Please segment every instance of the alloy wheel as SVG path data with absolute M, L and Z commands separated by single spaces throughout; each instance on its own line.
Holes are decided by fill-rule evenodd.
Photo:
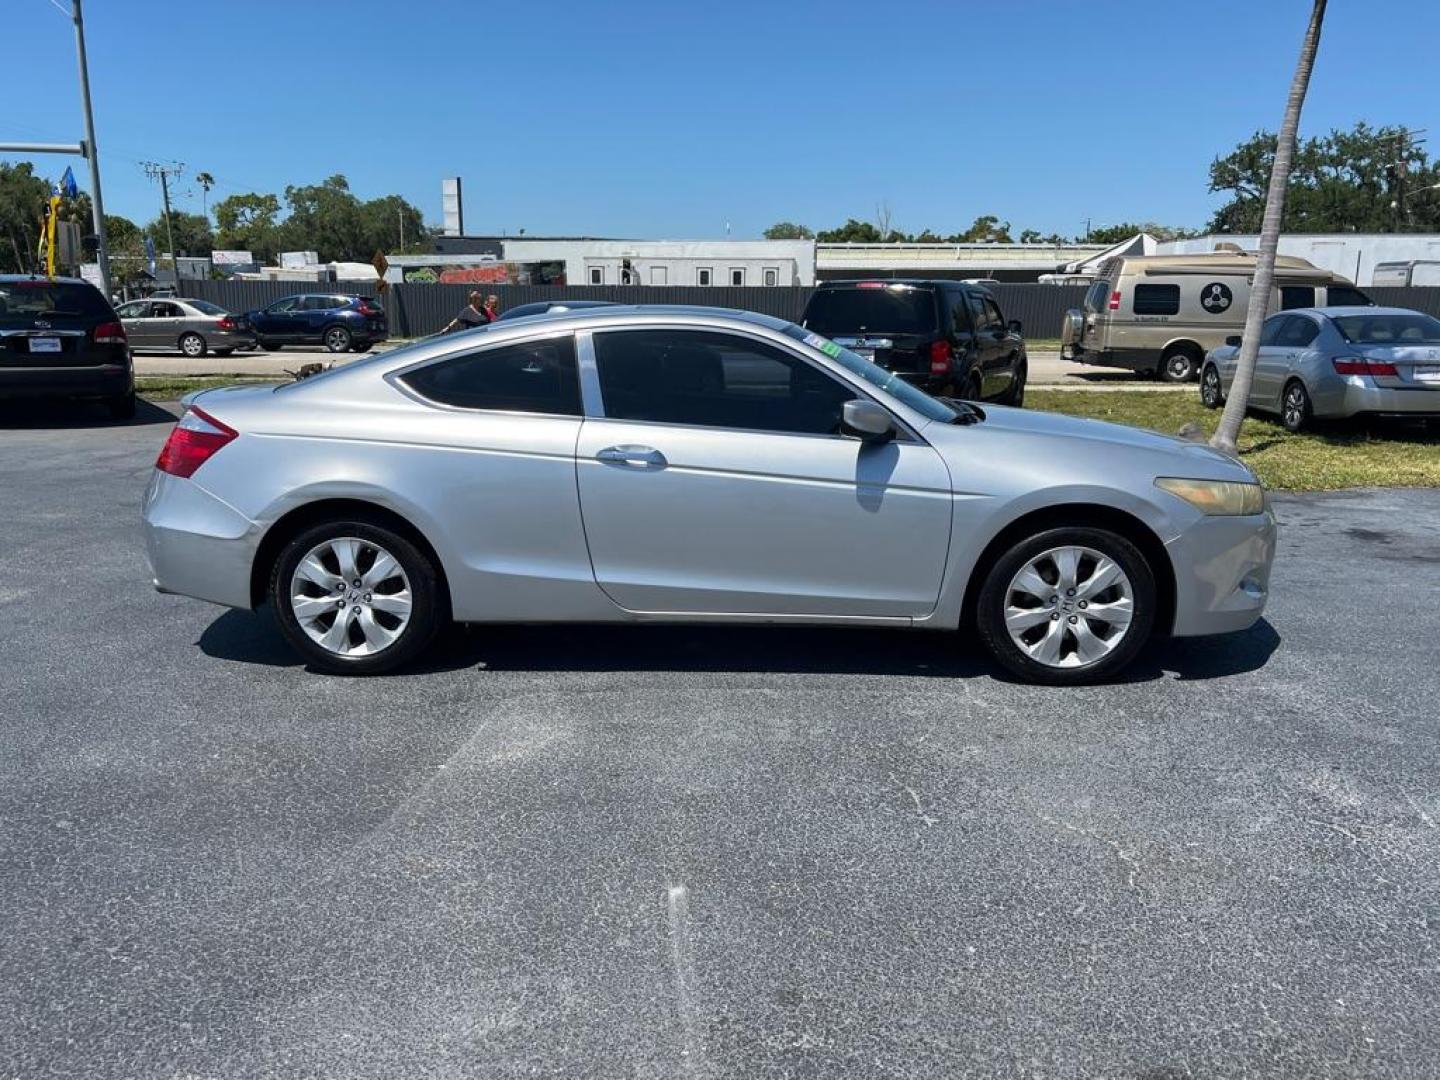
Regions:
M 348 332 L 336 326 L 327 332 L 324 339 L 327 349 L 332 352 L 339 352 L 344 351 L 349 347 L 350 339 Z
M 1218 373 L 1214 367 L 1207 366 L 1202 376 L 1202 384 L 1201 391 L 1202 403 L 1209 408 L 1217 408 L 1222 402 L 1222 393 L 1220 379 Z
M 189 357 L 195 358 L 203 355 L 205 351 L 205 341 L 195 334 L 187 334 L 180 342 L 182 352 Z
M 1106 658 L 1124 641 L 1134 616 L 1134 591 L 1130 580 L 1117 561 L 1090 547 L 1065 546 L 1049 549 L 1027 562 L 1013 577 L 1006 591 L 1004 621 L 1013 642 L 1025 655 L 1040 664 L 1054 668 L 1085 668 Z
M 302 557 L 293 573 L 289 591 L 290 609 L 305 635 L 328 652 L 343 658 L 372 656 L 387 649 L 399 639 L 410 622 L 413 606 L 410 583 L 400 562 L 376 542 L 355 537 L 338 537 L 320 542 Z

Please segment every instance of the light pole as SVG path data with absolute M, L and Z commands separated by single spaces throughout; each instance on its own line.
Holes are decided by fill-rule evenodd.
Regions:
M 107 301 L 111 296 L 111 280 L 108 248 L 106 239 L 100 173 L 91 102 L 81 0 L 72 0 L 72 18 L 75 29 L 76 44 L 85 131 L 85 154 L 89 167 L 94 230 L 97 242 L 97 261 L 104 291 Z

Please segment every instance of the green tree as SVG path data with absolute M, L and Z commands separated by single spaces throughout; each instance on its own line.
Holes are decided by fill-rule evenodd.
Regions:
M 1300 52 L 1287 101 L 1272 163 L 1267 187 L 1254 275 L 1234 377 L 1220 422 L 1211 440 L 1211 445 L 1232 455 L 1237 452 L 1237 443 L 1253 380 L 1262 323 L 1266 315 L 1272 287 L 1275 262 L 1296 145 L 1299 121 L 1318 47 L 1327 0 L 1315 0 Z
M 1137 223 L 1125 222 L 1114 225 L 1096 227 L 1090 231 L 1088 242 L 1094 244 L 1115 244 L 1132 237 L 1139 233 L 1147 233 L 1162 241 L 1183 239 L 1201 235 L 1199 231 L 1179 227 L 1167 226 L 1152 222 Z
M 1289 232 L 1339 232 L 1440 231 L 1440 193 L 1433 186 L 1440 183 L 1440 163 L 1432 163 L 1401 127 L 1372 127 L 1362 121 L 1349 131 L 1333 130 L 1324 136 L 1296 142 L 1286 192 L 1281 230 Z M 1209 191 L 1229 194 L 1229 200 L 1215 212 L 1209 225 L 1213 232 L 1249 233 L 1259 231 L 1277 142 L 1274 132 L 1258 131 L 1229 154 L 1214 161 L 1210 168 Z
M 766 239 L 773 240 L 813 239 L 815 235 L 813 231 L 806 226 L 786 221 L 781 221 L 766 229 L 763 234 Z
M 322 262 L 349 260 L 368 261 L 375 249 L 365 250 L 370 240 L 361 203 L 349 189 L 348 180 L 337 173 L 318 185 L 287 186 L 284 193 L 289 215 L 279 228 L 281 250 L 314 250 Z
M 274 194 L 246 193 L 231 196 L 216 203 L 215 217 L 218 228 L 217 245 L 222 250 L 249 250 L 263 263 L 273 263 L 278 255 L 279 243 L 277 219 L 281 209 L 279 200 Z
M 365 236 L 362 249 L 354 257 L 360 261 L 368 261 L 376 251 L 400 253 L 432 251 L 421 211 L 399 195 L 389 195 L 362 203 L 360 210 Z
M 843 226 L 835 229 L 819 231 L 816 235 L 817 240 L 827 243 L 878 243 L 884 240 L 879 229 L 872 223 L 849 218 Z
M 983 242 L 1012 243 L 1009 222 L 1002 222 L 994 215 L 978 216 L 965 232 L 946 237 L 949 242 L 962 243 L 979 243 Z
M 158 252 L 169 252 L 171 234 L 177 256 L 208 257 L 215 248 L 215 239 L 207 219 L 203 216 L 172 210 L 168 230 L 164 214 L 159 215 L 147 225 L 145 231 L 152 237 Z
M 0 272 L 27 272 L 37 267 L 37 252 L 50 185 L 42 178 L 35 175 L 33 166 L 30 162 L 9 163 L 0 161 Z

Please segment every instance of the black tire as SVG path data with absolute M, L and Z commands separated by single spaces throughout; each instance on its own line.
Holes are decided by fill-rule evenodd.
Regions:
M 332 674 L 369 675 L 391 671 L 411 661 L 426 648 L 448 615 L 448 605 L 441 591 L 438 570 L 414 543 L 384 523 L 357 515 L 312 526 L 293 537 L 281 550 L 272 568 L 267 594 L 281 630 L 289 643 L 314 669 Z M 325 540 L 352 537 L 377 544 L 396 559 L 408 579 L 412 605 L 409 621 L 394 642 L 374 654 L 346 657 L 322 647 L 305 632 L 295 615 L 289 596 L 289 584 L 301 559 Z
M 132 390 L 125 394 L 107 399 L 105 404 L 112 418 L 119 420 L 127 420 L 132 418 L 136 415 L 137 405 L 135 392 Z
M 963 396 L 963 400 L 978 402 L 982 400 L 983 389 L 983 385 L 981 377 L 978 372 L 972 372 L 967 380 L 965 392 Z
M 352 345 L 352 336 L 348 330 L 342 326 L 333 326 L 326 329 L 322 338 L 322 343 L 329 352 L 337 354 L 349 351 Z
M 1018 541 L 996 559 L 985 574 L 975 609 L 976 632 L 999 665 L 1024 681 L 1050 685 L 1079 685 L 1103 681 L 1123 670 L 1145 646 L 1153 631 L 1158 601 L 1154 572 L 1140 550 L 1128 539 L 1107 529 L 1085 526 L 1052 528 Z M 1055 667 L 1040 662 L 1027 655 L 1012 638 L 1005 621 L 1009 585 L 1025 565 L 1051 549 L 1066 546 L 1079 546 L 1094 550 L 1116 562 L 1130 580 L 1133 612 L 1124 636 L 1107 655 L 1087 666 Z
M 235 348 L 227 347 L 213 350 L 214 354 L 219 357 L 227 357 L 231 355 L 235 352 Z
M 188 358 L 197 359 L 205 356 L 208 350 L 208 344 L 202 335 L 191 331 L 181 335 L 177 343 L 179 349 Z
M 353 351 L 357 353 L 364 353 L 370 351 L 373 347 L 373 343 L 369 342 L 361 344 L 355 344 L 353 347 Z
M 1224 405 L 1225 399 L 1223 392 L 1223 386 L 1217 369 L 1214 364 L 1207 364 L 1202 371 L 1200 383 L 1200 394 L 1202 404 L 1208 409 L 1217 409 Z
M 1310 425 L 1313 417 L 1313 408 L 1307 391 L 1302 382 L 1298 380 L 1291 380 L 1286 386 L 1282 394 L 1281 405 L 1281 423 L 1290 433 L 1300 433 Z
M 263 351 L 270 352 L 278 352 L 284 347 L 280 344 L 266 339 L 256 339 L 255 347 Z
M 1161 381 L 1169 383 L 1181 383 L 1193 381 L 1199 372 L 1203 358 L 1193 346 L 1184 345 L 1172 347 L 1165 353 L 1157 370 L 1157 374 Z
M 1026 385 L 1028 377 L 1028 363 L 1022 359 L 1016 368 L 1011 384 L 1002 398 L 1000 403 L 1012 407 L 1023 407 Z

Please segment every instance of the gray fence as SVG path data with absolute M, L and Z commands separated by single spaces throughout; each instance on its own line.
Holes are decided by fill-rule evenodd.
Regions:
M 502 310 L 532 302 L 563 299 L 590 299 L 632 304 L 691 304 L 742 309 L 798 322 L 812 290 L 808 287 L 544 286 L 493 285 L 477 287 L 483 292 L 497 295 Z M 419 337 L 439 331 L 464 307 L 473 285 L 406 284 L 393 286 L 384 294 L 383 304 L 389 314 L 393 337 Z M 1032 284 L 990 283 L 989 287 L 1007 318 L 1021 320 L 1026 336 L 1037 339 L 1058 338 L 1065 310 L 1081 306 L 1085 287 Z M 215 281 L 186 283 L 187 292 L 238 313 L 262 307 L 281 297 L 307 291 L 331 291 L 375 295 L 375 281 L 310 284 L 298 282 L 253 282 Z M 1440 287 L 1373 287 L 1365 290 L 1377 303 L 1421 310 L 1440 317 Z

